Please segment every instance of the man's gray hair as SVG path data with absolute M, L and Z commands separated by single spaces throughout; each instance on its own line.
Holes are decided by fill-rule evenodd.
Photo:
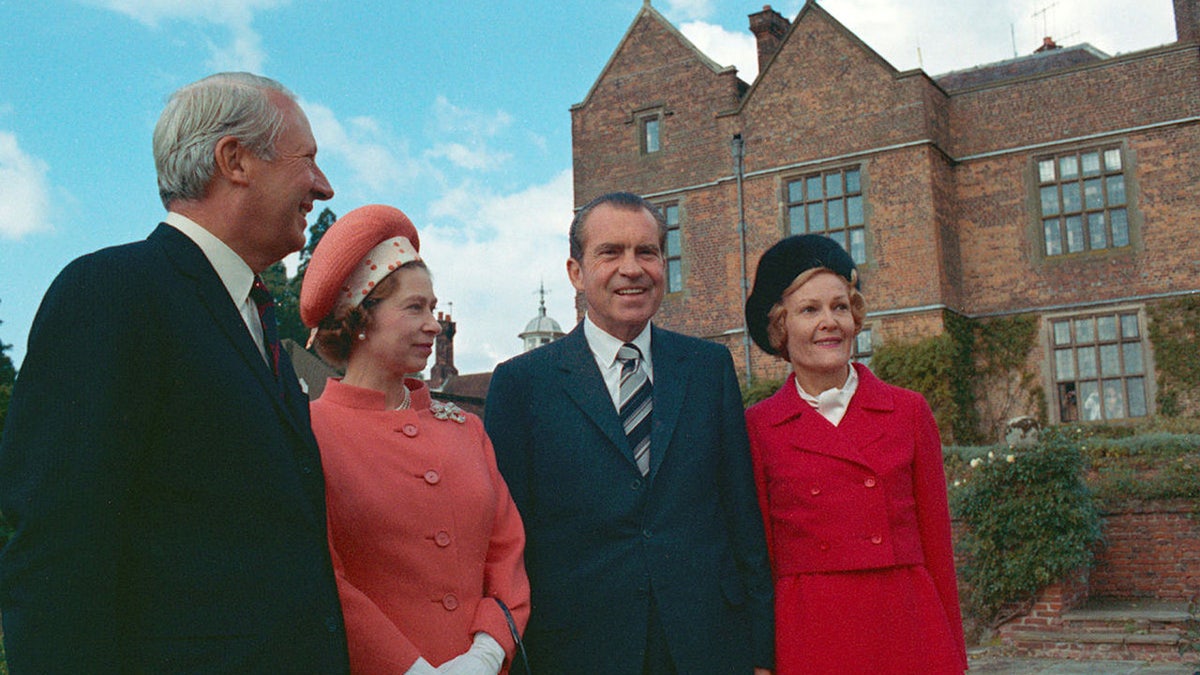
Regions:
M 234 136 L 259 158 L 273 160 L 275 142 L 284 127 L 284 113 L 269 97 L 274 91 L 295 102 L 295 96 L 281 84 L 268 78 L 241 71 L 215 74 L 183 87 L 171 95 L 156 125 L 153 136 L 153 147 L 160 197 L 165 207 L 177 200 L 197 200 L 202 197 L 215 172 L 215 148 L 220 138 Z

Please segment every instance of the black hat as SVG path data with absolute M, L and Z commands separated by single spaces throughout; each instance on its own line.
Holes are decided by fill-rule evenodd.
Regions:
M 763 254 L 758 263 L 753 289 L 746 303 L 745 314 L 749 333 L 756 344 L 769 354 L 775 354 L 768 336 L 768 313 L 774 305 L 782 299 L 783 292 L 801 274 L 808 270 L 816 268 L 827 268 L 859 287 L 854 277 L 855 265 L 851 257 L 837 242 L 823 235 L 807 234 L 787 237 L 776 243 Z

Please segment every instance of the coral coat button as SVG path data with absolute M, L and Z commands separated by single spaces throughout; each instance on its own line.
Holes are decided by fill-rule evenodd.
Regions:
M 436 544 L 440 547 L 446 547 L 450 545 L 451 541 L 451 537 L 447 532 L 443 531 L 439 531 L 435 536 L 434 540 Z
M 444 608 L 450 611 L 453 611 L 458 608 L 459 604 L 457 597 L 453 594 L 446 594 L 442 599 L 442 604 Z
M 415 437 L 418 433 L 418 429 L 416 425 L 412 424 L 407 424 L 402 427 L 401 432 L 408 437 Z
M 437 485 L 440 481 L 440 474 L 435 470 L 427 470 L 424 475 L 424 479 L 427 483 L 431 485 Z

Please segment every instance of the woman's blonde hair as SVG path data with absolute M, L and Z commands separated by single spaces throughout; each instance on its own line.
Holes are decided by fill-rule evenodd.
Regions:
M 787 297 L 818 274 L 823 273 L 833 274 L 847 286 L 851 312 L 855 325 L 855 335 L 862 327 L 866 313 L 865 298 L 857 288 L 857 270 L 852 270 L 849 280 L 826 267 L 814 267 L 806 270 L 798 275 L 784 290 L 767 314 L 767 332 L 770 345 L 775 351 L 775 355 L 782 360 L 788 360 L 786 319 L 788 314 L 783 302 Z

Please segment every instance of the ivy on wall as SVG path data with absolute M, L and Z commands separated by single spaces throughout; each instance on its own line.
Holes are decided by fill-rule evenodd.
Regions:
M 969 321 L 974 338 L 974 366 L 977 374 L 973 381 L 977 387 L 986 387 L 990 405 L 981 415 L 980 421 L 983 433 L 991 438 L 1000 437 L 1008 419 L 1021 415 L 1032 415 L 1044 426 L 1048 422 L 1045 401 L 1045 394 L 1040 382 L 1040 373 L 1029 365 L 1028 358 L 1037 338 L 1039 322 L 1037 315 L 1024 314 Z
M 1162 302 L 1148 307 L 1149 335 L 1154 351 L 1157 373 L 1157 393 L 1158 413 L 1168 417 L 1177 417 L 1189 412 L 1195 417 L 1200 409 L 1200 355 L 1197 348 L 1197 339 L 1200 335 L 1200 294 Z
M 919 392 L 925 397 L 932 409 L 939 428 L 945 433 L 949 429 L 957 443 L 974 443 L 974 438 L 961 420 L 969 415 L 970 405 L 964 410 L 960 397 L 962 376 L 958 367 L 961 347 L 948 333 L 913 342 L 884 344 L 872 356 L 871 369 L 883 380 L 892 384 Z
M 1034 314 L 973 320 L 948 312 L 944 316 L 945 334 L 914 342 L 885 344 L 875 351 L 871 368 L 885 381 L 920 392 L 927 398 L 941 429 L 958 444 L 976 444 L 996 439 L 1008 418 L 1030 413 L 1044 424 L 1046 420 L 1044 392 L 1038 383 L 1038 373 L 1026 364 L 1037 335 L 1038 320 Z M 989 403 L 982 411 L 981 401 Z

